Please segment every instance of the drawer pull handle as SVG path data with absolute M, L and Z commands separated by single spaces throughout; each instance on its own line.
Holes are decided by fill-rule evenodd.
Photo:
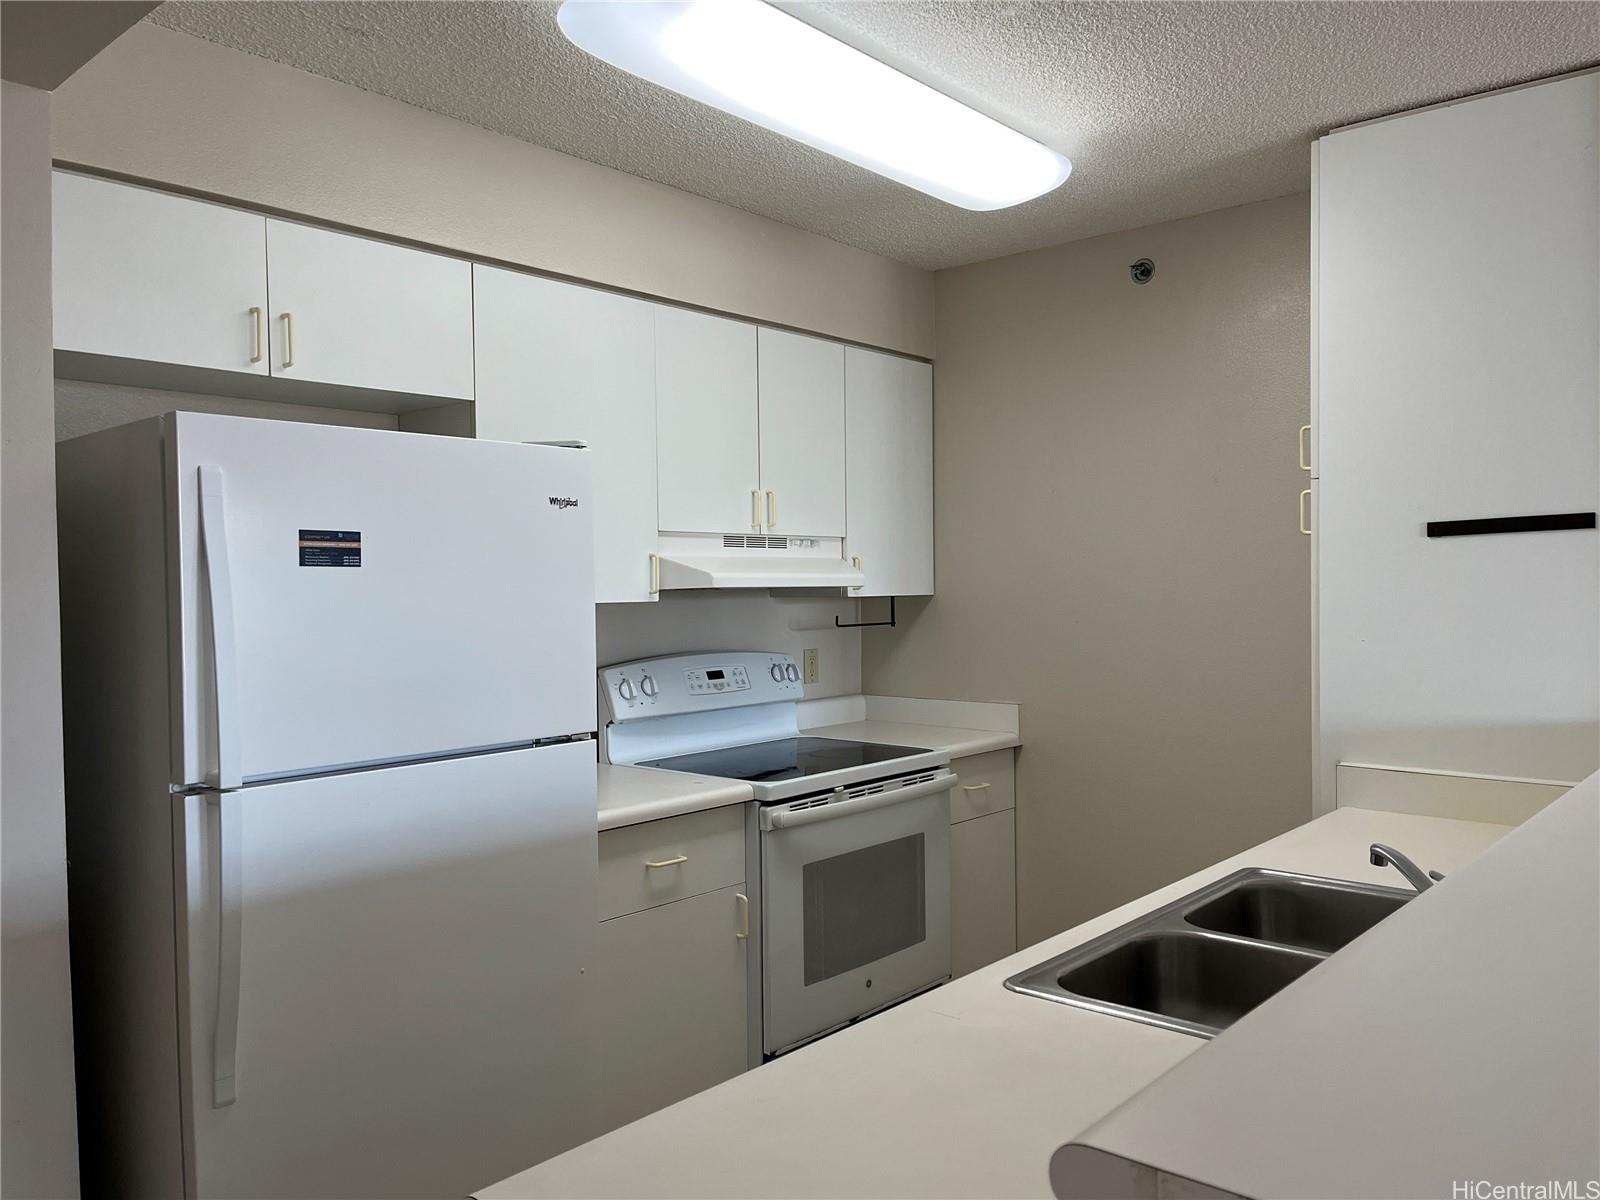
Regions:
M 766 525 L 768 529 L 775 528 L 776 520 L 776 506 L 775 491 L 769 490 L 765 493 L 766 497 Z
M 762 524 L 761 511 L 761 493 L 759 489 L 753 489 L 751 492 L 752 506 L 752 526 L 756 529 L 760 529 Z
M 992 786 L 990 782 L 984 782 L 975 784 L 965 784 L 961 785 L 963 791 L 968 793 L 987 790 Z
M 285 370 L 294 367 L 294 338 L 292 312 L 285 311 L 281 316 L 284 335 L 284 352 L 282 366 Z
M 683 863 L 687 861 L 687 856 L 681 854 L 664 860 L 656 861 L 646 861 L 645 866 L 650 869 L 660 869 L 675 866 Z
M 252 319 L 253 332 L 252 343 L 252 353 L 249 359 L 249 363 L 254 364 L 261 362 L 263 357 L 263 309 L 259 306 L 252 306 L 249 311 Z
M 1312 427 L 1308 424 L 1300 427 L 1298 442 L 1298 459 L 1300 470 L 1310 471 L 1312 467 L 1310 455 L 1310 435 Z
M 1310 524 L 1311 517 L 1310 510 L 1311 489 L 1301 491 L 1299 498 L 1299 532 L 1304 535 L 1310 535 L 1312 531 Z
M 739 905 L 740 923 L 739 931 L 735 935 L 737 940 L 746 940 L 749 935 L 750 926 L 749 917 L 749 896 L 736 893 L 735 897 Z

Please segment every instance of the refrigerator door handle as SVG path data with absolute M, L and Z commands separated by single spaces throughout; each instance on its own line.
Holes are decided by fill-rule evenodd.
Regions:
M 233 1105 L 237 1096 L 236 1074 L 242 954 L 242 897 L 239 794 L 225 791 L 208 797 L 216 821 L 217 847 L 216 895 L 219 916 L 218 981 L 213 1050 L 213 1109 Z
M 214 720 L 216 761 L 215 772 L 207 782 L 220 790 L 241 786 L 238 728 L 237 658 L 225 511 L 224 477 L 221 467 L 215 465 L 198 466 L 200 495 L 199 516 L 202 555 L 209 596 L 213 670 Z

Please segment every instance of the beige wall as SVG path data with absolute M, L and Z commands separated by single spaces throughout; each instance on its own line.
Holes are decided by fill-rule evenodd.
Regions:
M 937 597 L 901 603 L 902 629 L 872 631 L 863 641 L 867 692 L 1021 702 L 1025 746 L 1019 758 L 1018 853 L 1020 940 L 1029 943 L 1310 818 L 1309 541 L 1297 532 L 1297 428 L 1308 419 L 1308 196 L 1299 195 L 942 272 L 937 276 L 936 467 Z M 1145 287 L 1131 283 L 1127 265 L 1143 255 L 1156 260 L 1157 276 Z
M 3 998 L 0 1002 L 0 1054 L 3 1058 L 3 1144 L 0 1148 L 0 1196 L 58 1197 L 78 1194 L 67 930 L 51 347 L 50 170 L 50 95 L 5 81 L 0 106 L 0 355 L 0 425 L 0 659 L 3 663 L 3 745 L 0 749 L 0 831 L 3 927 Z
M 57 378 L 54 385 L 56 441 L 63 440 L 172 411 L 191 411 L 315 423 L 386 429 L 399 429 L 401 420 L 394 414 L 357 411 L 229 397 L 220 397 Z
M 931 274 L 728 206 L 425 112 L 414 107 L 146 23 L 131 30 L 55 93 L 54 150 L 57 159 L 455 250 L 914 354 L 932 356 L 933 296 Z

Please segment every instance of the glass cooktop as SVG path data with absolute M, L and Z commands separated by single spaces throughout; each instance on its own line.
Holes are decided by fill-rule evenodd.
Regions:
M 894 746 L 818 737 L 798 737 L 757 743 L 643 762 L 637 765 L 713 776 L 750 782 L 772 782 L 814 776 L 838 770 L 902 758 L 924 752 L 922 747 Z

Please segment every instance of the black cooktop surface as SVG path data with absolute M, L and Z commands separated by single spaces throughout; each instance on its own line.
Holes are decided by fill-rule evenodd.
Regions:
M 924 752 L 922 747 L 894 746 L 818 737 L 799 737 L 758 743 L 643 762 L 639 765 L 751 782 L 773 782 L 813 776 L 833 771 L 903 758 Z

